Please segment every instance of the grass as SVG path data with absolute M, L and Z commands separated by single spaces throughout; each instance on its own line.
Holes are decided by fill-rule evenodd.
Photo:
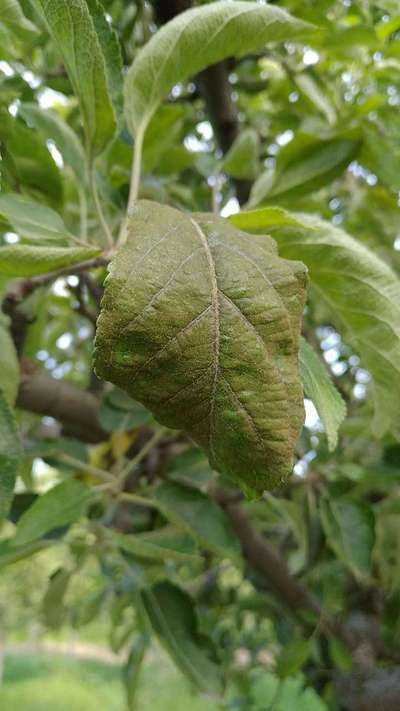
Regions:
M 30 656 L 19 655 L 6 657 L 3 687 L 0 687 L 0 710 L 5 711 L 102 711 L 126 711 L 124 692 L 119 668 L 98 662 L 77 660 L 72 658 L 42 655 Z M 135 711 L 206 711 L 217 711 L 217 707 L 206 699 L 192 693 L 185 681 L 165 657 L 157 654 L 157 661 L 150 661 L 144 666 Z

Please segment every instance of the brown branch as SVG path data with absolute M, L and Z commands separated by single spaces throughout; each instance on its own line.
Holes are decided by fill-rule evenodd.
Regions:
M 76 437 L 88 443 L 96 443 L 107 439 L 107 435 L 102 429 L 97 419 L 99 401 L 93 394 L 85 391 L 67 382 L 55 379 L 26 359 L 21 360 L 21 378 L 17 401 L 17 407 L 43 416 L 51 416 L 61 423 L 66 434 Z

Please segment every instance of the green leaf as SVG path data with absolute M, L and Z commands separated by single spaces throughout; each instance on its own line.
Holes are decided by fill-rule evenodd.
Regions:
M 19 113 L 29 125 L 30 124 L 46 138 L 54 141 L 63 158 L 64 162 L 71 167 L 77 177 L 84 183 L 85 181 L 85 157 L 83 147 L 77 135 L 69 125 L 55 112 L 47 108 L 43 109 L 35 103 L 22 103 L 18 108 Z
M 327 434 L 329 450 L 333 451 L 337 445 L 339 428 L 346 416 L 346 404 L 338 391 L 335 387 L 327 370 L 315 352 L 305 339 L 301 337 L 300 350 L 300 362 L 305 395 L 312 400 L 323 423 Z
M 45 624 L 49 629 L 58 629 L 66 620 L 67 611 L 64 603 L 64 599 L 71 576 L 71 572 L 64 568 L 59 568 L 51 575 L 46 592 L 43 598 L 41 607 L 42 617 Z
M 219 506 L 209 497 L 194 489 L 188 488 L 174 482 L 164 482 L 155 490 L 154 499 L 160 504 L 161 511 L 172 521 L 185 528 L 199 541 L 200 545 L 214 552 L 221 557 L 230 558 L 236 562 L 240 562 L 240 545 L 237 538 L 232 529 L 228 518 Z
M 229 222 L 236 227 L 243 230 L 260 234 L 265 234 L 266 230 L 275 229 L 281 227 L 291 226 L 303 228 L 305 225 L 298 217 L 280 207 L 271 207 L 273 206 L 260 209 L 240 212 L 229 217 Z
M 222 683 L 221 672 L 214 658 L 211 641 L 199 634 L 197 630 L 198 626 L 194 607 L 191 598 L 179 588 L 168 582 L 164 582 L 142 592 L 143 602 L 148 616 L 153 629 L 179 669 L 187 676 L 194 685 L 202 691 L 217 694 L 222 693 Z
M 337 119 L 335 110 L 333 106 L 314 78 L 308 73 L 303 73 L 294 75 L 294 80 L 298 87 L 309 100 L 325 117 L 329 125 L 333 125 Z
M 0 390 L 0 521 L 7 516 L 12 501 L 15 483 L 22 457 L 22 451 L 20 439 L 14 415 L 2 392 Z
M 26 559 L 50 546 L 49 542 L 44 540 L 34 541 L 28 543 L 20 546 L 14 546 L 14 539 L 11 539 L 0 542 L 0 570 L 12 564 Z
M 150 532 L 132 535 L 122 534 L 115 532 L 112 533 L 112 540 L 124 551 L 140 558 L 144 558 L 154 560 L 164 561 L 170 559 L 179 562 L 195 562 L 201 560 L 195 542 L 191 536 L 178 528 L 171 526 L 165 526 L 160 529 Z
M 375 526 L 374 517 L 371 507 L 359 500 L 351 500 L 344 497 L 340 498 L 326 498 L 321 501 L 320 515 L 325 534 L 329 545 L 338 557 L 353 573 L 357 578 L 368 579 L 371 574 L 371 562 L 372 552 L 375 541 Z
M 400 423 L 399 403 L 400 399 L 400 281 L 388 265 L 370 250 L 343 231 L 315 217 L 302 214 L 297 216 L 309 229 L 300 230 L 290 228 L 273 233 L 283 256 L 290 259 L 302 259 L 308 267 L 314 288 L 329 309 L 333 321 L 362 358 L 363 365 L 373 376 L 372 388 L 375 404 L 374 430 L 381 434 L 390 429 L 398 430 Z
M 19 362 L 13 340 L 5 323 L 6 319 L 0 318 L 0 345 L 1 359 L 0 382 L 0 390 L 9 404 L 13 406 L 15 402 L 17 394 L 20 376 Z
M 14 193 L 0 194 L 0 216 L 4 218 L 11 226 L 16 233 L 30 241 L 34 241 L 50 243 L 58 243 L 58 245 L 65 246 L 71 241 L 75 240 L 74 236 L 68 231 L 59 215 L 50 208 L 31 201 L 29 199 Z
M 400 189 L 400 142 L 398 133 L 400 126 L 400 122 L 393 117 L 395 131 L 389 129 L 390 123 L 388 120 L 389 126 L 384 125 L 376 126 L 371 123 L 366 124 L 363 129 L 363 135 L 365 143 L 361 158 L 364 164 L 374 172 L 382 182 L 392 190 L 398 192 Z
M 322 140 L 301 132 L 296 138 L 279 152 L 277 159 L 275 170 L 262 174 L 253 186 L 248 206 L 253 207 L 263 202 L 287 202 L 320 188 L 329 183 L 335 178 L 340 175 L 355 157 L 361 144 L 359 140 L 343 137 L 338 137 L 327 140 Z
M 232 55 L 240 55 L 263 48 L 267 42 L 293 39 L 301 35 L 311 27 L 276 6 L 260 6 L 258 3 L 228 0 L 221 0 L 200 7 L 194 8 L 180 14 L 157 32 L 137 55 L 127 75 L 125 85 L 125 111 L 128 123 L 132 133 L 143 132 L 158 105 L 176 83 L 183 81 L 206 67 Z
M 256 176 L 258 171 L 259 143 L 258 132 L 251 128 L 241 131 L 226 155 L 222 165 L 222 170 L 232 177 L 238 179 L 244 179 L 253 180 Z
M 38 34 L 38 30 L 33 23 L 25 17 L 17 0 L 0 0 L 0 24 L 4 25 L 9 30 L 17 37 L 28 41 L 33 38 Z
M 283 678 L 295 674 L 299 672 L 311 654 L 312 646 L 312 640 L 297 639 L 292 641 L 287 644 L 277 659 L 276 670 L 279 677 Z
M 137 707 L 137 691 L 139 679 L 139 676 L 143 661 L 150 642 L 148 633 L 142 633 L 137 635 L 130 648 L 128 659 L 123 671 L 123 675 L 125 684 L 128 706 L 126 711 L 136 711 Z
M 63 189 L 60 172 L 47 147 L 44 139 L 34 130 L 25 126 L 21 120 L 13 120 L 10 134 L 3 135 L 4 129 L 0 121 L 0 139 L 4 139 L 7 146 L 7 150 L 4 159 L 5 164 L 13 175 L 14 181 L 20 186 L 32 193 L 44 195 L 51 204 L 56 206 L 62 201 Z
M 116 129 L 116 116 L 112 101 L 116 93 L 116 82 L 117 66 L 120 62 L 118 43 L 104 16 L 104 9 L 98 0 L 51 0 L 33 0 L 33 4 L 39 9 L 44 17 L 50 33 L 62 56 L 76 95 L 79 100 L 84 126 L 88 152 L 91 159 L 102 152 L 113 137 Z M 122 83 L 122 70 L 119 74 L 119 82 Z
M 145 407 L 128 396 L 123 391 L 117 390 L 112 390 L 104 395 L 99 411 L 98 416 L 99 423 L 106 432 L 121 431 L 125 431 L 137 428 L 147 423 L 150 419 L 151 415 Z
M 168 466 L 168 478 L 188 486 L 195 487 L 200 489 L 205 488 L 214 481 L 216 475 L 211 468 L 203 452 L 199 448 L 192 447 L 174 457 L 170 462 Z
M 17 245 L 4 246 L 0 247 L 0 274 L 4 274 L 11 277 L 28 277 L 48 273 L 61 268 L 75 265 L 95 257 L 101 253 L 101 250 L 95 247 L 51 247 L 16 244 Z
M 306 275 L 303 264 L 282 260 L 277 256 L 274 241 L 267 237 L 255 239 L 234 229 L 224 219 L 209 215 L 185 215 L 172 208 L 141 200 L 131 215 L 128 242 L 112 260 L 96 336 L 94 360 L 98 376 L 112 382 L 149 408 L 160 422 L 174 429 L 182 429 L 207 452 L 212 467 L 234 478 L 249 492 L 261 492 L 278 484 L 288 473 L 292 465 L 293 449 L 304 420 L 302 388 L 298 368 L 298 354 L 300 323 L 305 297 Z
M 88 487 L 79 481 L 71 479 L 59 484 L 38 498 L 32 505 L 21 517 L 18 524 L 15 538 L 13 540 L 14 546 L 21 546 L 36 540 L 55 529 L 66 526 L 76 521 L 83 516 L 94 493 Z

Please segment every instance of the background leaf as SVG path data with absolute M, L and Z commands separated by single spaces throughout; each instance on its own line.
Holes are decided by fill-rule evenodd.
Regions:
M 75 240 L 74 236 L 68 231 L 59 215 L 50 208 L 13 193 L 0 194 L 0 216 L 4 218 L 18 235 L 27 239 L 32 242 L 47 243 L 55 243 L 60 246 L 64 246 Z
M 91 158 L 102 152 L 113 137 L 116 129 L 116 117 L 111 97 L 115 92 L 115 65 L 116 41 L 104 17 L 104 10 L 100 3 L 95 0 L 91 0 L 89 4 L 84 0 L 53 0 L 49 3 L 45 0 L 34 0 L 34 4 L 41 12 L 52 36 L 62 55 L 76 95 L 79 99 L 85 131 L 88 152 Z M 113 63 L 107 62 L 111 54 Z
M 157 106 L 175 84 L 197 73 L 206 67 L 230 56 L 260 49 L 268 42 L 293 39 L 311 28 L 285 11 L 273 6 L 261 6 L 255 3 L 227 0 L 221 0 L 182 13 L 158 31 L 138 54 L 127 75 L 125 86 L 125 110 L 129 128 L 135 134 L 141 125 L 146 127 Z
M 180 589 L 169 582 L 164 582 L 142 592 L 143 602 L 150 621 L 154 630 L 176 664 L 195 686 L 201 690 L 216 694 L 222 692 L 222 682 L 220 670 L 212 656 L 212 648 L 207 639 L 199 635 L 197 622 L 192 602 L 189 596 Z
M 334 385 L 330 376 L 327 370 L 315 352 L 305 339 L 301 337 L 300 350 L 300 362 L 304 388 L 306 396 L 312 400 L 323 423 L 327 434 L 329 450 L 333 451 L 337 445 L 339 428 L 346 416 L 346 405 L 341 395 Z
M 369 578 L 371 574 L 371 562 L 372 552 L 375 540 L 374 525 L 374 518 L 372 509 L 361 501 L 342 498 L 327 498 L 322 500 L 320 510 L 322 523 L 328 543 L 345 565 L 351 569 L 354 575 L 364 578 Z
M 38 539 L 55 529 L 71 524 L 81 518 L 86 510 L 89 503 L 93 496 L 91 489 L 79 481 L 71 479 L 57 485 L 37 499 L 21 517 L 18 524 L 16 535 L 12 542 L 16 546 L 22 546 Z
M 257 176 L 259 153 L 259 140 L 258 133 L 253 129 L 249 128 L 241 131 L 225 157 L 221 168 L 229 175 L 237 179 L 253 179 Z
M 22 451 L 20 439 L 14 415 L 2 392 L 0 390 L 0 521 L 7 515 L 12 501 L 15 483 L 22 457 Z
M 19 362 L 14 343 L 7 327 L 5 318 L 0 317 L 0 346 L 1 358 L 0 381 L 0 390 L 9 404 L 14 406 L 18 389 L 20 374 Z
M 80 263 L 97 256 L 101 253 L 101 250 L 95 247 L 47 247 L 27 245 L 17 245 L 0 247 L 0 274 L 4 274 L 11 277 L 28 277 L 43 274 L 68 266 Z

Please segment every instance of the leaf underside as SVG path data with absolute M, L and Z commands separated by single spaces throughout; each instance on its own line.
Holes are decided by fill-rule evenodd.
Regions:
M 299 332 L 306 291 L 306 270 L 303 264 L 278 257 L 274 240 L 268 237 L 254 238 L 235 229 L 223 219 L 209 214 L 185 215 L 172 208 L 141 200 L 131 216 L 128 241 L 111 263 L 95 343 L 95 366 L 98 376 L 109 380 L 146 405 L 163 424 L 184 431 L 206 451 L 212 467 L 234 478 L 247 493 L 259 493 L 280 483 L 291 469 L 294 446 L 303 423 L 303 396 L 298 363 Z

